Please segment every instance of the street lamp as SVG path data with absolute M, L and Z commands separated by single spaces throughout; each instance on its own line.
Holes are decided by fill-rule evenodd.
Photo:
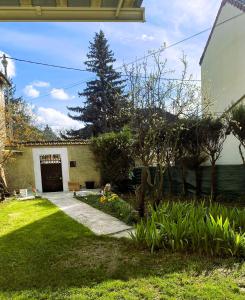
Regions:
M 3 54 L 1 62 L 3 66 L 4 70 L 4 74 L 7 80 L 7 70 L 8 62 L 5 54 Z

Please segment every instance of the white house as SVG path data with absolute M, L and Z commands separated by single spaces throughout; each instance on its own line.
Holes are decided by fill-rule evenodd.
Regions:
M 225 112 L 228 108 L 245 94 L 245 0 L 223 0 L 207 43 L 200 61 L 201 69 L 202 83 L 203 99 L 208 98 L 211 102 L 210 109 L 212 113 L 219 115 Z M 235 137 L 230 135 L 227 139 L 225 143 L 221 158 L 218 163 L 221 165 L 238 165 L 242 163 L 238 148 L 239 144 Z

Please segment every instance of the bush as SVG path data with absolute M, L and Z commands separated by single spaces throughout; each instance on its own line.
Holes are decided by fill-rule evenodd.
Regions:
M 94 207 L 119 219 L 129 225 L 133 225 L 137 222 L 138 214 L 134 210 L 131 205 L 117 196 L 118 197 L 116 197 L 112 195 L 113 196 L 107 200 L 102 199 L 102 197 L 95 195 L 91 195 L 84 197 L 78 197 L 78 199 Z
M 95 156 L 98 163 L 98 166 L 101 172 L 102 184 L 110 183 L 118 188 L 120 187 L 121 193 L 124 187 L 123 183 L 127 182 L 129 178 L 130 171 L 134 164 L 131 153 L 132 153 L 132 138 L 130 130 L 126 128 L 118 133 L 112 132 L 103 134 L 98 137 L 92 139 L 91 148 Z
M 175 203 L 165 203 L 155 211 L 151 207 L 149 211 L 149 218 L 137 224 L 132 238 L 139 243 L 148 247 L 152 252 L 157 249 L 161 249 L 170 250 L 174 252 L 197 252 L 201 254 L 205 254 L 221 256 L 230 256 L 245 257 L 245 209 L 228 208 L 218 204 L 211 204 L 207 207 L 204 202 L 200 204 L 194 202 L 188 203 L 179 202 Z

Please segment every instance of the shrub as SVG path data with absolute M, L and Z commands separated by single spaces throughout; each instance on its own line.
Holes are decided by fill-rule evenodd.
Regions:
M 103 196 L 102 197 L 95 195 L 91 195 L 84 197 L 78 197 L 80 200 L 96 208 L 117 218 L 129 225 L 134 225 L 137 221 L 138 215 L 130 204 L 120 198 L 115 194 L 110 194 L 112 195 L 107 197 Z
M 129 178 L 130 171 L 134 164 L 131 153 L 132 147 L 132 138 L 130 130 L 125 127 L 121 132 L 117 133 L 113 132 L 103 134 L 98 137 L 92 139 L 91 147 L 94 154 L 98 163 L 98 166 L 101 172 L 102 184 L 110 183 L 118 188 L 122 189 L 125 182 L 127 182 Z
M 204 202 L 200 204 L 194 202 L 188 203 L 178 202 L 176 203 L 165 203 L 156 211 L 151 207 L 149 211 L 149 217 L 136 225 L 135 232 L 131 235 L 135 241 L 148 247 L 152 252 L 157 249 L 163 249 L 175 252 L 197 252 L 201 254 L 205 254 L 221 256 L 230 256 L 245 257 L 245 209 L 227 208 L 218 204 L 211 204 L 207 207 Z
M 230 119 L 230 129 L 234 135 L 238 140 L 240 142 L 239 149 L 240 154 L 244 165 L 245 165 L 245 159 L 244 155 L 245 147 L 245 104 L 240 104 L 232 109 Z

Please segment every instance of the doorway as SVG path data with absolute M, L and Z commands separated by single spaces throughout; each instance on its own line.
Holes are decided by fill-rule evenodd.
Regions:
M 42 188 L 43 192 L 56 192 L 63 191 L 63 187 L 62 168 L 62 162 L 60 154 L 50 154 L 48 155 L 41 155 L 40 158 L 41 174 L 42 184 Z

